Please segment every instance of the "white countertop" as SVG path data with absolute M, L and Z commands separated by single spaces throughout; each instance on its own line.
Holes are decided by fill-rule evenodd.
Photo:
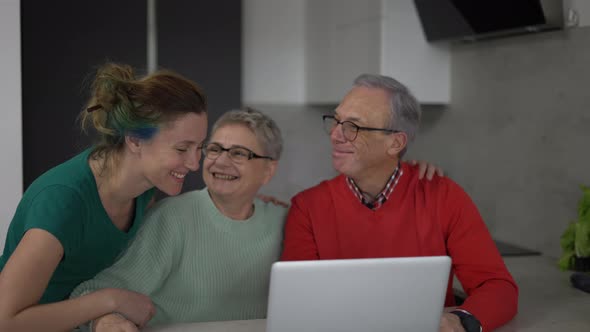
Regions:
M 510 323 L 495 331 L 502 332 L 540 332 L 567 331 L 575 332 L 590 331 L 590 294 L 571 287 L 569 280 L 570 272 L 562 272 L 557 268 L 556 260 L 542 256 L 525 256 L 523 257 L 504 257 L 505 262 L 516 281 L 520 290 L 518 315 Z M 190 331 L 211 332 L 265 332 L 265 320 L 248 320 L 246 321 L 234 321 L 180 324 L 144 329 L 150 332 L 186 332 Z
M 208 332 L 265 332 L 266 320 L 262 319 L 257 320 L 247 320 L 235 321 L 213 322 L 180 324 L 163 327 L 155 327 L 145 329 L 141 331 L 158 332 L 187 332 L 191 331 Z

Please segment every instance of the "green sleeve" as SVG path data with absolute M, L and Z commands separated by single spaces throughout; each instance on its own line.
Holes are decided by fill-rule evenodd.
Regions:
M 82 224 L 87 217 L 83 202 L 78 193 L 72 189 L 61 185 L 55 185 L 42 189 L 32 200 L 26 212 L 24 224 L 23 235 L 30 229 L 42 229 L 50 233 L 58 239 L 64 248 L 64 255 L 67 256 L 75 250 L 79 245 L 80 236 L 83 226 Z
M 174 223 L 173 213 L 168 213 L 156 206 L 149 211 L 137 235 L 131 242 L 128 248 L 115 264 L 101 272 L 92 279 L 82 283 L 72 291 L 71 297 L 77 297 L 104 288 L 120 288 L 135 291 L 150 296 L 159 289 L 168 276 L 173 266 L 177 265 L 182 251 L 181 232 L 178 223 Z

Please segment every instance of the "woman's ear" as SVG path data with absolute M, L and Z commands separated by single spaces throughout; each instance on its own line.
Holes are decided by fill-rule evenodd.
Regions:
M 276 172 L 277 167 L 278 165 L 278 161 L 276 160 L 271 160 L 267 162 L 267 166 L 264 179 L 263 181 L 263 185 L 266 185 L 273 177 Z
M 141 152 L 141 141 L 142 140 L 137 137 L 125 135 L 125 143 L 126 145 L 132 153 L 137 153 Z
M 393 133 L 390 145 L 387 151 L 387 153 L 391 156 L 395 156 L 399 157 L 400 152 L 404 150 L 407 145 L 407 142 L 408 138 L 406 133 L 402 132 L 397 132 L 399 133 Z

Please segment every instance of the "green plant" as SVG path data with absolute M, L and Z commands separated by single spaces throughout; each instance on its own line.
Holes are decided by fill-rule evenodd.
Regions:
M 562 256 L 558 263 L 561 270 L 575 269 L 576 265 L 576 260 L 582 260 L 586 259 L 590 261 L 590 187 L 582 186 L 583 195 L 578 204 L 578 218 L 576 221 L 572 221 L 561 237 L 560 243 L 563 250 Z

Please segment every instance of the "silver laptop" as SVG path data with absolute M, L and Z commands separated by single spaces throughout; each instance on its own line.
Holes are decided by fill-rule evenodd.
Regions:
M 386 332 L 434 332 L 438 331 L 449 276 L 451 261 L 447 256 L 332 260 L 277 262 L 272 265 L 266 332 L 323 332 L 332 331 L 345 332 L 349 331 Z

